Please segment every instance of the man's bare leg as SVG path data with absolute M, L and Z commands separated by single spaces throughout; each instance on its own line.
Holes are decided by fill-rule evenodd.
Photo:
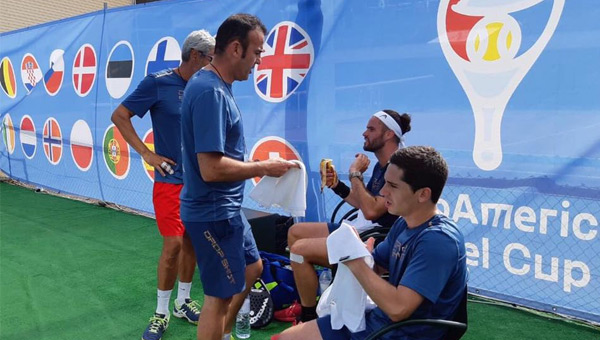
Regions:
M 287 329 L 283 332 L 279 336 L 278 340 L 308 340 L 306 339 L 315 340 L 321 340 L 323 339 L 319 330 L 316 320 L 311 321 L 302 323 Z
M 313 266 L 315 264 L 323 266 L 329 266 L 327 255 L 326 238 L 307 238 L 297 240 L 291 247 L 291 253 L 302 256 L 302 262 L 291 261 L 294 278 L 301 302 L 302 308 L 301 322 L 316 318 L 316 300 L 318 284 L 318 279 Z
M 205 295 L 204 302 L 199 319 L 197 330 L 197 340 L 221 340 L 223 336 L 225 320 L 232 298 L 228 298 L 226 299 Z
M 256 262 L 246 266 L 245 275 L 245 284 L 246 286 L 244 291 L 238 294 L 234 295 L 230 304 L 228 313 L 226 319 L 225 318 L 224 334 L 231 333 L 233 329 L 236 319 L 237 314 L 241 307 L 245 299 L 257 278 L 261 276 L 263 268 L 262 259 Z

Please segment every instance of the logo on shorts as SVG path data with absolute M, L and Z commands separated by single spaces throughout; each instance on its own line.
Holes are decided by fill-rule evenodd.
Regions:
M 227 278 L 230 282 L 231 284 L 235 284 L 236 282 L 231 269 L 223 251 L 220 247 L 216 240 L 214 238 L 209 231 L 205 231 L 204 234 L 205 238 L 210 242 L 212 247 L 218 255 L 222 258 L 221 263 L 225 271 Z

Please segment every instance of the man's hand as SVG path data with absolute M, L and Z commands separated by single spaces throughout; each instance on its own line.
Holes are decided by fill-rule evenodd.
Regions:
M 373 253 L 375 242 L 375 238 L 371 237 L 365 242 L 365 246 L 366 246 L 369 253 Z
M 166 157 L 161 156 L 149 150 L 142 155 L 145 162 L 152 166 L 165 178 L 165 172 L 172 174 L 174 173 L 173 167 L 177 164 L 174 161 Z
M 331 166 L 327 168 L 326 177 L 326 186 L 333 189 L 334 188 L 338 186 L 339 180 L 335 169 L 332 164 Z
M 358 171 L 362 173 L 363 173 L 367 170 L 370 163 L 370 161 L 368 157 L 364 154 L 358 153 L 360 154 L 356 154 L 356 157 L 354 161 L 351 165 L 349 169 L 350 173 Z
M 263 166 L 265 171 L 264 175 L 272 177 L 280 177 L 286 173 L 289 169 L 294 168 L 301 168 L 298 164 L 285 160 L 281 158 L 277 158 L 273 159 L 266 160 L 261 162 Z

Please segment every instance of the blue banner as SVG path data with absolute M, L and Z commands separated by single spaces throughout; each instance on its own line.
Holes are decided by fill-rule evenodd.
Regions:
M 241 2 L 230 0 L 167 1 L 102 11 L 0 35 L 0 109 L 3 141 L 0 145 L 0 169 L 14 179 L 62 192 L 106 201 L 152 213 L 151 195 L 154 174 L 109 121 L 112 112 L 148 72 L 179 65 L 182 41 L 193 30 L 204 28 L 214 34 L 222 21 L 232 13 L 245 12 L 259 16 L 268 28 L 263 59 L 247 82 L 235 82 L 233 89 L 244 117 L 249 159 L 264 159 L 275 156 L 304 161 L 309 174 L 306 220 L 326 220 L 339 199 L 330 192 L 320 193 L 319 161 L 330 157 L 343 178 L 361 145 L 366 122 L 373 113 L 385 108 L 412 114 L 412 129 L 406 136 L 407 145 L 432 145 L 443 153 L 450 165 L 450 180 L 438 207 L 459 223 L 468 242 L 471 289 L 481 294 L 600 323 L 600 270 L 598 224 L 600 213 L 600 115 L 600 47 L 598 40 L 600 6 L 593 0 L 441 0 L 437 1 L 363 0 L 337 1 L 293 0 Z M 154 146 L 150 119 L 133 119 L 134 127 L 147 145 Z M 262 209 L 248 198 L 244 207 Z M 114 72 L 116 63 L 126 66 Z

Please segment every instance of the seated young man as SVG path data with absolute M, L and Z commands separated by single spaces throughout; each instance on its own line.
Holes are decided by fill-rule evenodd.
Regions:
M 366 313 L 366 330 L 353 334 L 345 327 L 333 331 L 329 316 L 294 326 L 280 334 L 277 340 L 310 339 L 363 339 L 373 332 L 392 322 L 408 319 L 453 319 L 465 292 L 467 274 L 464 237 L 451 219 L 437 212 L 436 205 L 447 179 L 448 169 L 445 161 L 437 151 L 430 147 L 416 146 L 398 150 L 392 156 L 385 175 L 385 184 L 381 191 L 387 208 L 390 213 L 401 216 L 395 223 L 385 240 L 373 250 L 373 239 L 367 240 L 367 247 L 372 253 L 376 266 L 375 270 L 368 267 L 363 258 L 342 262 L 348 267 L 378 307 Z M 386 339 L 443 339 L 447 329 L 416 325 L 400 328 L 387 334 Z M 384 271 L 389 271 L 389 279 L 383 279 L 378 274 Z
M 384 183 L 384 175 L 391 155 L 400 148 L 404 147 L 403 135 L 411 129 L 410 125 L 411 119 L 409 115 L 405 113 L 401 115 L 392 110 L 383 110 L 376 113 L 370 118 L 363 133 L 364 141 L 363 150 L 374 153 L 378 161 L 373 170 L 372 176 L 366 187 L 363 181 L 363 174 L 368 168 L 370 162 L 366 154 L 357 154 L 356 158 L 349 168 L 349 177 L 351 188 L 337 179 L 334 169 L 329 170 L 327 176 L 327 186 L 352 206 L 359 209 L 360 217 L 356 220 L 362 220 L 372 226 L 378 225 L 387 227 L 391 227 L 397 217 L 387 212 L 383 197 L 379 196 L 379 192 Z M 316 302 L 318 279 L 313 268 L 314 264 L 329 266 L 325 250 L 325 241 L 327 236 L 340 226 L 336 223 L 299 223 L 292 226 L 288 233 L 288 244 L 290 248 L 293 271 L 302 306 L 299 321 L 308 321 L 316 318 Z M 297 311 L 296 306 L 292 306 L 290 310 L 283 312 L 290 315 L 282 319 L 295 318 Z

